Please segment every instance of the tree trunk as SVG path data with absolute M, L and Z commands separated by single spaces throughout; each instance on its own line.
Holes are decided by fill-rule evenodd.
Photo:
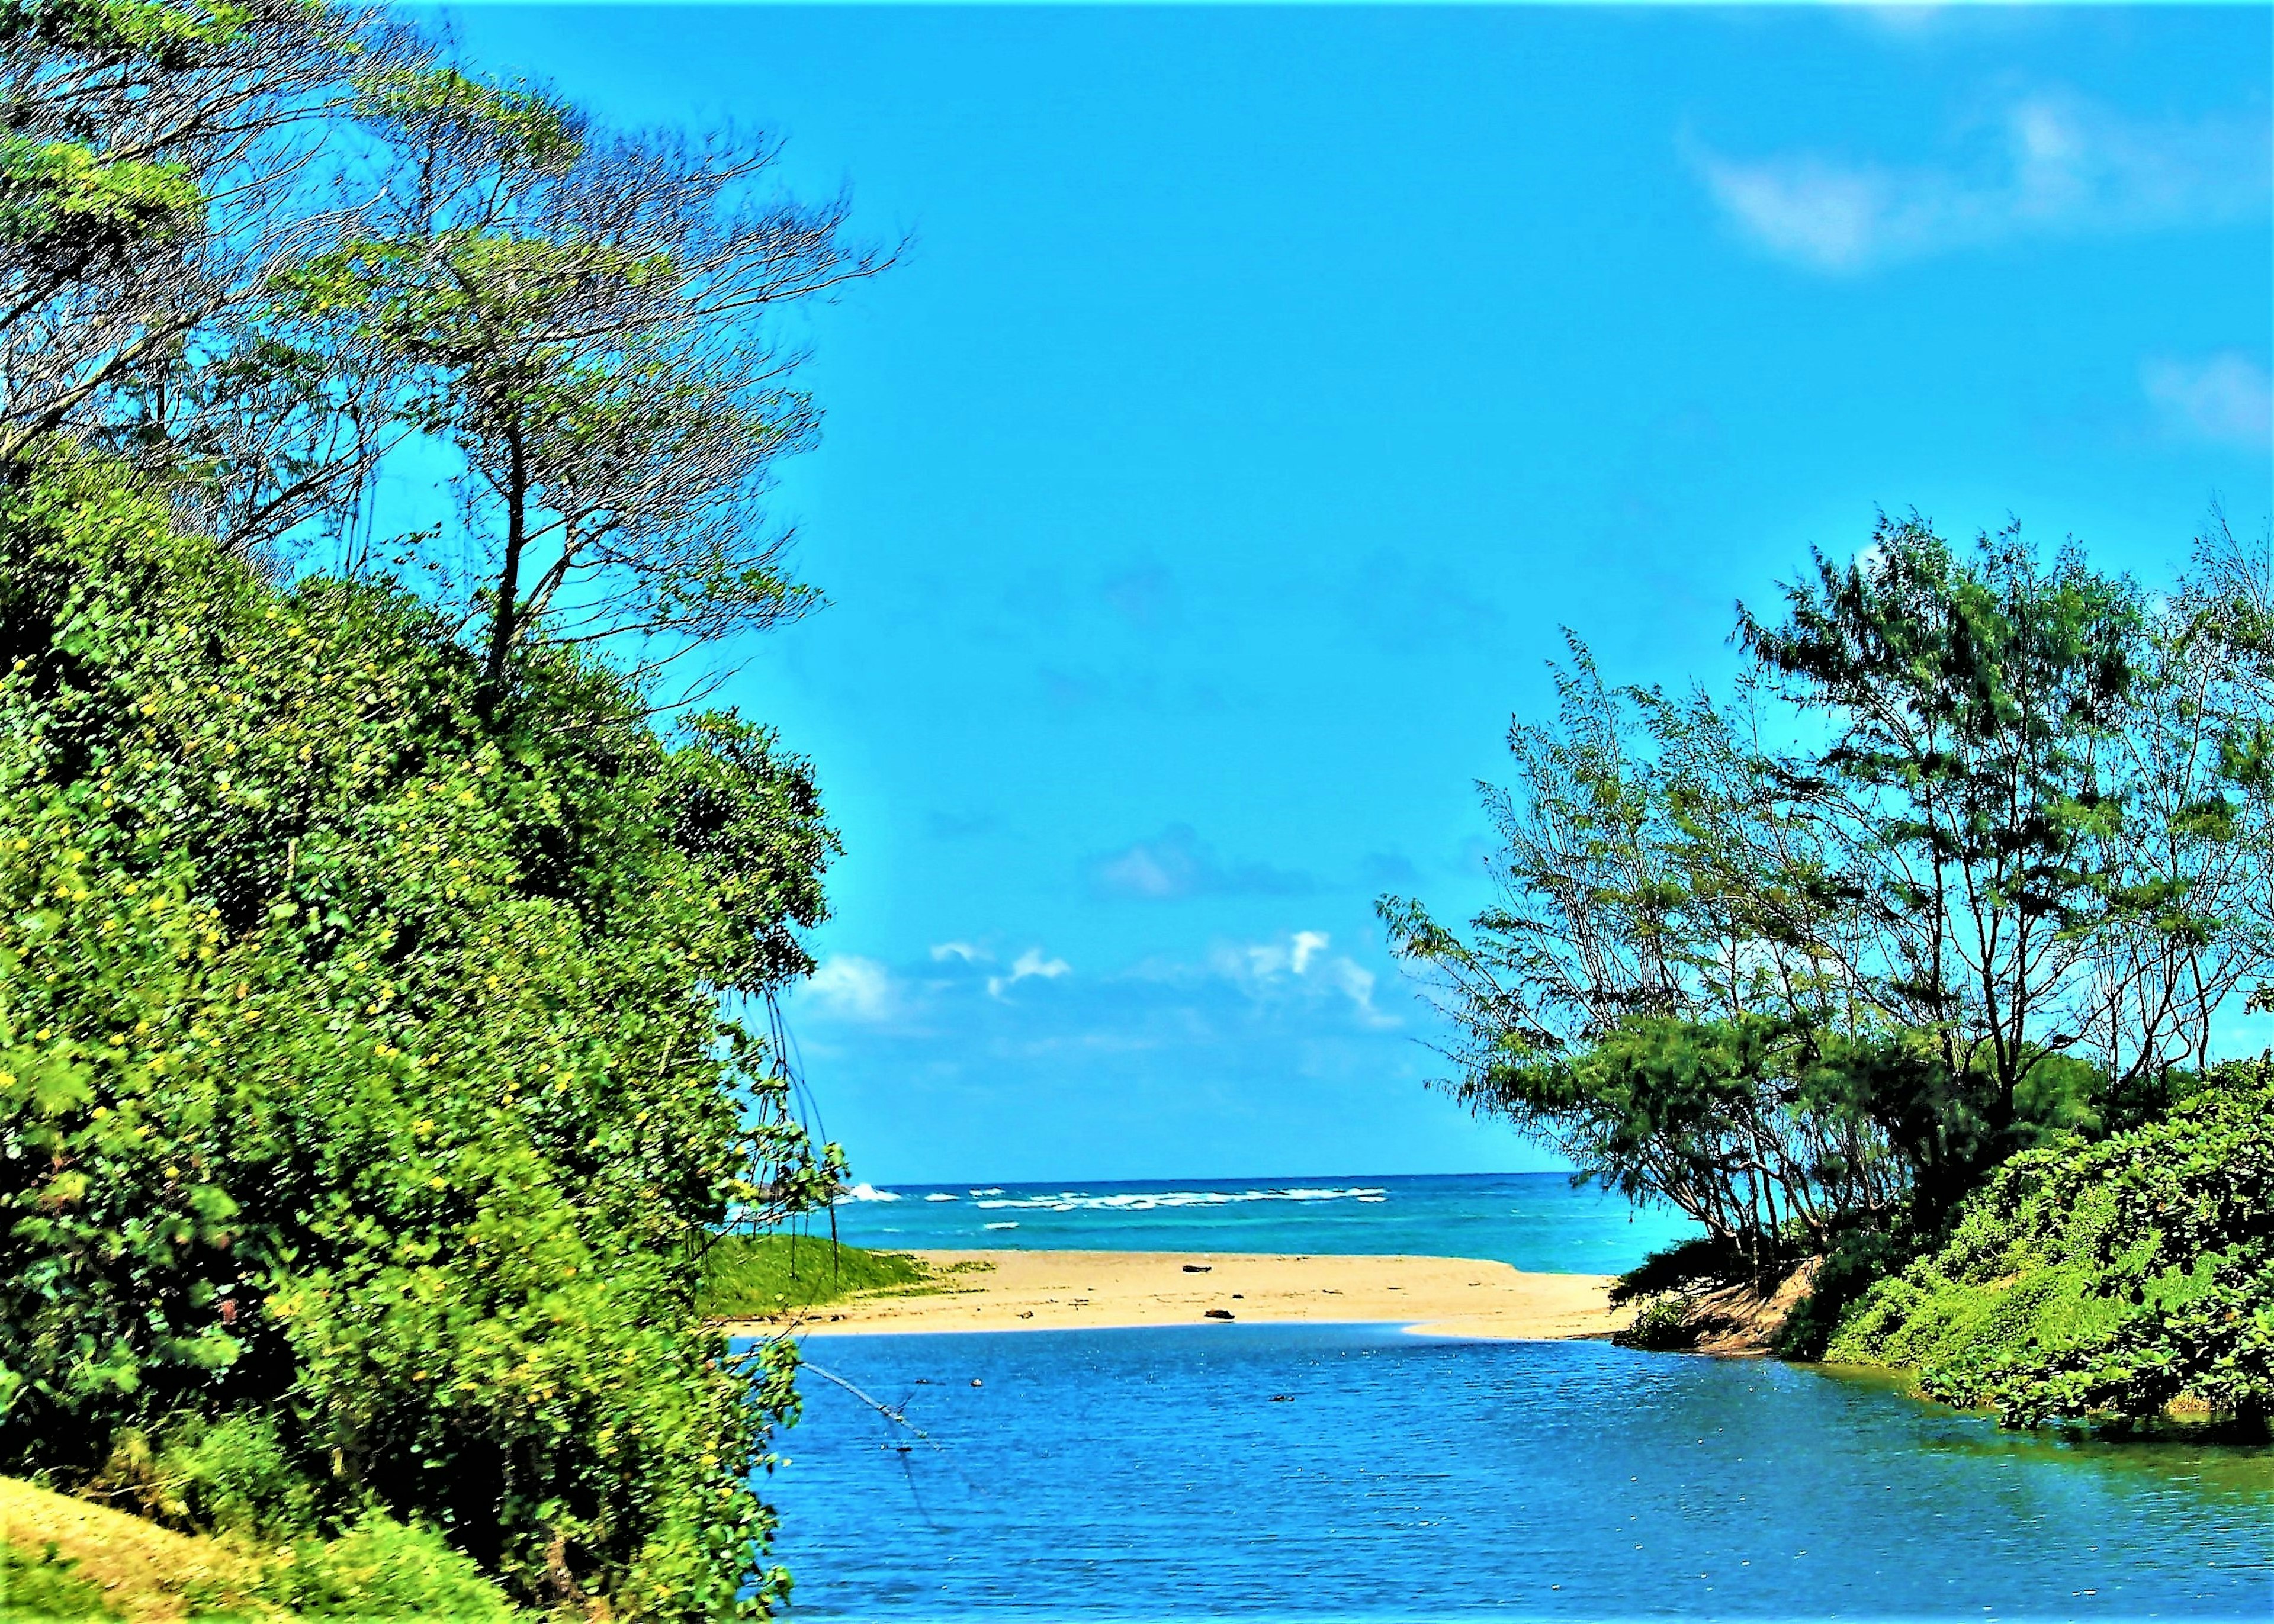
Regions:
M 517 431 L 508 434 L 509 457 L 506 492 L 507 526 L 503 556 L 482 681 L 481 703 L 485 717 L 493 716 L 502 695 L 506 668 L 517 632 L 518 577 L 526 534 L 527 475 L 523 440 Z

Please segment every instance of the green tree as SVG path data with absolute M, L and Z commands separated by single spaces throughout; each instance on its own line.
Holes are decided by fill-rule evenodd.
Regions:
M 355 413 L 344 357 L 312 368 L 297 335 L 275 322 L 270 301 L 282 274 L 348 229 L 355 202 L 343 190 L 335 124 L 351 100 L 350 71 L 417 56 L 416 37 L 371 12 L 300 0 L 253 0 L 213 7 L 167 0 L 22 0 L 0 11 L 0 463 L 11 463 L 55 434 L 102 443 L 167 480 L 200 523 L 243 550 L 292 531 L 352 490 L 379 449 Z
M 482 83 L 451 69 L 416 64 L 366 79 L 359 115 L 384 154 L 384 196 L 365 236 L 310 262 L 294 280 L 297 311 L 335 331 L 340 349 L 385 355 L 403 370 L 397 418 L 447 443 L 463 463 L 458 494 L 478 560 L 466 583 L 481 630 L 486 690 L 495 703 L 517 650 L 533 639 L 638 650 L 644 671 L 693 646 L 799 614 L 814 598 L 781 568 L 787 534 L 768 523 L 759 503 L 776 458 L 809 442 L 816 421 L 809 400 L 787 383 L 797 357 L 766 338 L 759 317 L 880 269 L 882 259 L 846 243 L 842 200 L 821 207 L 753 200 L 776 151 L 764 141 L 608 133 L 543 91 Z
M 1773 1256 L 1781 1229 L 1821 1244 L 1843 1225 L 1912 1200 L 1930 1223 L 1999 1160 L 2055 1132 L 2120 1127 L 2168 1094 L 2176 1069 L 2204 1061 L 2212 1012 L 2270 962 L 2264 683 L 2245 654 L 2256 633 L 2253 576 L 2222 553 L 2166 605 L 2091 569 L 2074 546 L 2045 560 L 2010 530 L 1962 554 L 1916 519 L 1881 523 L 1866 552 L 1845 565 L 1819 555 L 1773 622 L 1741 611 L 1739 636 L 1752 662 L 1730 703 L 1606 685 L 1576 641 L 1555 724 L 1512 726 L 1513 786 L 1483 790 L 1503 844 L 1493 868 L 1501 895 L 1463 937 L 1408 898 L 1382 900 L 1394 949 L 1434 983 L 1450 1023 L 1455 1093 L 1555 1142 L 1586 1173 L 1674 1201 L 1752 1257 Z
M 770 1427 L 794 1409 L 791 1348 L 731 1359 L 700 1313 L 704 1255 L 720 1225 L 825 1200 L 844 1163 L 792 1120 L 780 1056 L 734 1018 L 812 967 L 801 945 L 834 846 L 807 766 L 731 712 L 653 726 L 662 658 L 804 606 L 757 503 L 772 459 L 809 436 L 813 414 L 757 318 L 877 265 L 839 242 L 843 208 L 754 202 L 772 152 L 762 143 L 612 135 L 547 94 L 477 83 L 379 16 L 304 1 L 32 0 L 0 18 L 0 1462 L 139 1502 L 161 1518 L 280 1540 L 410 1522 L 405 1550 L 441 1534 L 526 1602 L 679 1620 L 763 1613 L 787 1583 L 757 1568 L 772 1518 L 752 1489 Z M 391 449 L 424 434 L 456 448 L 478 569 L 456 599 L 371 560 L 368 477 Z M 343 578 L 295 575 L 293 548 L 326 531 L 343 538 Z
M 1382 899 L 1394 951 L 1432 981 L 1451 1031 L 1455 1096 L 1551 1144 L 1588 1175 L 1627 1192 L 1669 1200 L 1764 1269 L 1781 1255 L 1789 1226 L 1824 1239 L 1839 1223 L 1891 1205 L 1905 1183 L 1866 1086 L 1914 1060 L 1901 1044 L 1867 1046 L 1828 955 L 1842 942 L 1838 891 L 1813 824 L 1782 802 L 1780 763 L 1765 748 L 1759 691 L 1747 686 L 1731 705 L 1605 683 L 1585 644 L 1570 640 L 1571 665 L 1556 672 L 1557 719 L 1511 726 L 1512 787 L 1479 786 L 1503 844 L 1490 863 L 1500 895 L 1463 939 L 1410 898 Z
M 2105 929 L 2096 934 L 2084 1026 L 2087 1047 L 2112 1079 L 2154 1100 L 2174 1068 L 2210 1066 L 2214 1014 L 2234 995 L 2259 996 L 2258 981 L 2274 960 L 2274 685 L 2270 680 L 2268 553 L 2240 545 L 2215 509 L 2187 579 L 2150 613 L 2148 638 L 2135 673 L 2135 705 L 2108 762 L 2122 818 L 2096 831 L 2091 861 L 2110 905 Z
M 1952 1074 L 1984 1079 L 1982 1112 L 1992 1133 L 2010 1126 L 2020 1079 L 2045 1056 L 2079 1043 L 2073 996 L 2106 897 L 2089 850 L 2095 834 L 2121 821 L 2107 762 L 2132 720 L 2145 629 L 2138 592 L 2129 583 L 2094 574 L 2074 547 L 2045 566 L 2014 530 L 1982 541 L 1971 566 L 1916 519 L 1881 524 L 1868 551 L 1844 567 L 1819 554 L 1812 578 L 1788 589 L 1782 623 L 1741 615 L 1740 637 L 1808 719 L 1822 721 L 1828 741 L 1792 778 L 1791 794 L 1833 841 L 1863 924 L 1864 950 L 1843 965 L 1856 994 L 1897 1025 L 1933 1036 Z

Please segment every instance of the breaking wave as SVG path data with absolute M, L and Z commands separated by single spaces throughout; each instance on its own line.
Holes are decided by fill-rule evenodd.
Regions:
M 977 1199 L 976 1205 L 983 1209 L 998 1210 L 1145 1212 L 1162 1209 L 1201 1208 L 1269 1202 L 1319 1203 L 1349 1199 L 1373 1204 L 1387 1200 L 1387 1191 L 1381 1187 L 1320 1188 L 1292 1187 L 1275 1189 L 1251 1189 L 1237 1192 L 1212 1191 L 1128 1192 L 1098 1194 L 1073 1191 L 1030 1196 Z

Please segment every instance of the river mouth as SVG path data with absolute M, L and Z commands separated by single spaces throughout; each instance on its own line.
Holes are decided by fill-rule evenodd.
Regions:
M 1214 1326 L 1150 1329 L 822 1338 L 808 1347 L 811 1361 L 907 1416 L 900 1425 L 829 1382 L 807 1378 L 805 1417 L 778 1445 L 789 1462 L 766 1486 L 784 1518 L 777 1555 L 797 1578 L 791 1615 L 817 1619 L 1615 1619 L 1714 1617 L 1842 1620 L 2265 1619 L 2274 1613 L 2274 1448 L 2001 1433 L 1988 1419 L 1906 1397 L 1894 1381 L 1803 1366 L 1636 1352 L 1594 1342 L 1484 1342 L 1407 1336 L 1396 1326 Z

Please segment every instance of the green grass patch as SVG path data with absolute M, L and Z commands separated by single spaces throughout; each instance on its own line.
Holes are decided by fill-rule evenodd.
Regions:
M 909 1255 L 833 1244 L 826 1237 L 729 1235 L 718 1238 L 709 1253 L 703 1304 L 705 1313 L 715 1318 L 759 1318 L 840 1302 L 863 1293 L 917 1291 L 937 1284 L 936 1273 Z
M 0 1620 L 9 1624 L 29 1624 L 47 1620 L 111 1620 L 120 1616 L 108 1603 L 101 1587 L 76 1572 L 77 1562 L 60 1555 L 53 1544 L 36 1553 L 0 1543 Z

